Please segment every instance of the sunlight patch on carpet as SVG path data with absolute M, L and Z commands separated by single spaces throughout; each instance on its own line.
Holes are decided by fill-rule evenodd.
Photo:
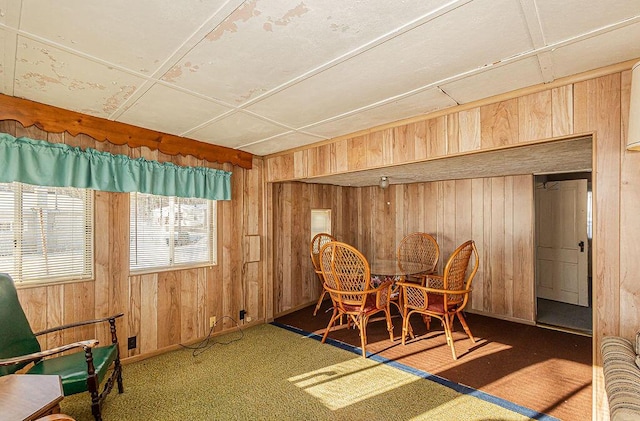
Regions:
M 287 379 L 319 400 L 330 409 L 336 410 L 385 393 L 419 380 L 419 377 L 371 360 L 362 358 L 356 358 L 299 375 Z

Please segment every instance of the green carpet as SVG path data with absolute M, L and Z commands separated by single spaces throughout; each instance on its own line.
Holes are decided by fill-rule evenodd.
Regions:
M 104 420 L 400 420 L 521 420 L 529 418 L 468 394 L 461 394 L 449 388 L 391 366 L 358 355 L 278 327 L 265 324 L 213 338 L 216 344 L 196 357 L 189 349 L 176 351 L 123 366 L 125 393 L 118 395 L 116 387 L 107 398 L 102 411 Z M 85 393 L 67 397 L 60 403 L 62 411 L 79 421 L 92 420 L 89 395 Z

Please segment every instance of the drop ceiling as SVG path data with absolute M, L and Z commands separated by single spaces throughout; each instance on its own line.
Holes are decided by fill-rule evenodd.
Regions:
M 417 0 L 392 1 L 302 0 L 226 0 L 135 0 L 90 1 L 0 0 L 0 88 L 2 93 L 87 114 L 261 155 L 266 155 L 529 86 L 640 57 L 640 0 L 465 0 L 451 1 Z

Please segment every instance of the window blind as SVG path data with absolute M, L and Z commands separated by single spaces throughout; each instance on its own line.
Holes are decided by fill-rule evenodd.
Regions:
M 170 197 L 139 193 L 130 193 L 130 270 L 140 270 L 215 263 L 215 201 L 203 199 Z
M 43 187 L 14 182 L 12 183 L 0 183 L 0 272 L 9 273 L 16 282 L 48 281 L 70 279 L 85 279 L 93 277 L 93 194 L 91 190 L 74 188 Z

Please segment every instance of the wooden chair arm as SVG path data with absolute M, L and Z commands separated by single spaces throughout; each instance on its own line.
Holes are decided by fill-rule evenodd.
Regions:
M 115 319 L 124 316 L 123 312 L 118 314 L 102 318 L 72 323 L 55 327 L 34 333 L 35 336 L 38 336 L 71 328 L 77 327 L 109 321 L 110 322 L 115 321 Z
M 36 361 L 37 361 L 45 357 L 81 347 L 85 350 L 95 347 L 100 342 L 96 339 L 89 339 L 91 340 L 80 341 L 43 351 L 25 355 L 10 358 L 0 359 L 0 366 L 5 366 Z

